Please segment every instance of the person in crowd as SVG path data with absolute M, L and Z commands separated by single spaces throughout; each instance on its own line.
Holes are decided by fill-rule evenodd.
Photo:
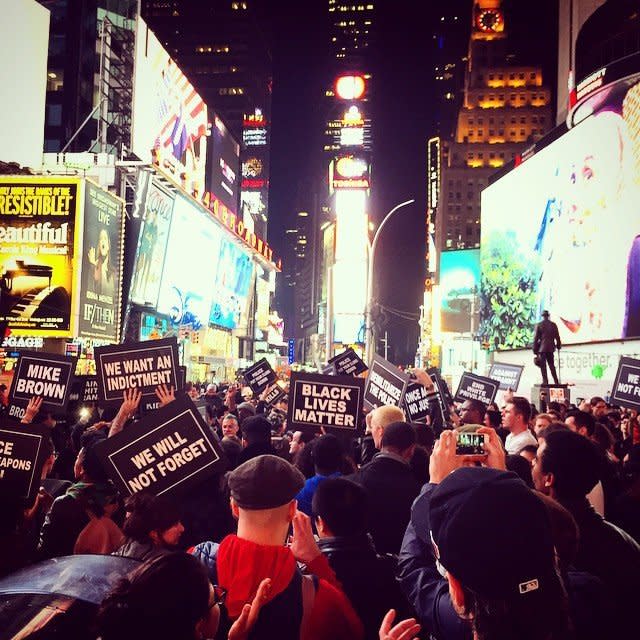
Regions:
M 616 620 L 622 625 L 620 629 L 629 629 L 634 611 L 635 595 L 640 587 L 640 546 L 625 532 L 604 519 L 593 509 L 586 496 L 598 482 L 600 470 L 600 459 L 594 444 L 588 439 L 576 433 L 559 430 L 548 435 L 541 443 L 533 468 L 533 478 L 536 489 L 548 495 L 561 504 L 572 514 L 579 528 L 579 546 L 575 561 L 576 568 L 590 573 L 600 578 L 614 596 L 617 607 Z
M 274 407 L 269 410 L 265 415 L 271 426 L 271 445 L 279 456 L 291 461 L 289 453 L 291 438 L 286 430 L 287 424 L 286 417 L 286 413 Z
M 517 455 L 527 445 L 537 445 L 536 439 L 529 429 L 529 422 L 531 409 L 529 401 L 525 398 L 520 396 L 514 396 L 507 402 L 503 411 L 503 425 L 509 430 L 509 434 L 506 438 L 505 445 L 506 450 L 508 454 Z
M 193 551 L 209 568 L 209 573 L 227 591 L 226 610 L 231 621 L 238 618 L 245 603 L 249 601 L 263 579 L 271 578 L 272 587 L 251 634 L 254 640 L 277 638 L 284 640 L 299 638 L 303 628 L 303 637 L 309 640 L 331 638 L 337 640 L 357 640 L 363 637 L 362 624 L 347 598 L 341 590 L 334 573 L 314 538 L 309 517 L 297 510 L 295 497 L 304 484 L 304 476 L 284 459 L 270 454 L 250 459 L 228 475 L 233 516 L 238 520 L 237 535 L 227 536 L 218 547 L 209 543 L 198 545 Z M 304 576 L 295 561 L 305 564 L 311 576 Z M 294 530 L 289 545 L 284 546 L 291 526 Z
M 428 472 L 429 458 L 431 454 L 435 440 L 435 436 L 434 431 L 431 426 L 420 423 L 412 423 L 416 437 L 416 445 L 412 456 L 409 463 L 418 482 L 419 486 L 421 486 L 428 481 Z
M 486 405 L 479 400 L 467 399 L 461 406 L 459 412 L 460 424 L 465 425 L 483 425 L 486 411 Z
M 409 423 L 403 422 L 393 422 L 385 427 L 381 439 L 381 452 L 369 463 L 360 468 L 351 478 L 365 488 L 370 502 L 370 531 L 378 553 L 397 554 L 409 519 L 411 504 L 418 494 L 420 486 L 409 464 L 412 457 L 416 441 L 415 432 Z
M 126 517 L 122 529 L 127 540 L 112 554 L 144 561 L 177 548 L 184 530 L 179 512 L 174 503 L 162 496 L 155 496 L 146 492 L 138 492 L 125 500 Z
M 528 461 L 529 465 L 532 465 L 534 459 L 536 455 L 538 447 L 537 445 L 527 445 L 521 450 L 519 455 L 523 457 Z
M 262 416 L 251 416 L 242 421 L 242 439 L 243 449 L 238 458 L 238 464 L 240 465 L 252 458 L 262 455 L 276 455 L 271 443 L 271 424 Z
M 305 447 L 315 438 L 314 434 L 309 431 L 297 431 L 293 432 L 290 444 L 289 453 L 292 463 L 297 466 L 297 461 Z
M 395 578 L 395 564 L 377 554 L 367 531 L 368 511 L 367 494 L 361 486 L 344 478 L 335 477 L 327 479 L 319 485 L 313 497 L 313 512 L 319 537 L 318 546 L 329 562 L 350 601 L 364 625 L 366 639 L 377 638 L 379 623 L 390 607 L 399 612 L 400 617 L 414 616 L 411 609 Z
M 617 499 L 611 510 L 611 521 L 628 533 L 640 544 L 640 445 L 634 445 L 629 452 L 623 466 L 623 478 L 625 485 L 625 489 Z
M 370 438 L 364 437 L 360 457 L 360 464 L 364 465 L 371 461 L 381 447 L 382 436 L 387 425 L 395 422 L 404 420 L 404 412 L 398 407 L 389 405 L 385 405 L 375 409 L 366 415 L 367 429 L 370 434 Z
M 452 432 L 444 432 L 435 447 L 430 461 L 430 481 L 414 504 L 399 558 L 400 581 L 424 628 L 435 637 L 450 640 L 504 640 L 563 640 L 571 638 L 567 597 L 557 571 L 552 531 L 544 505 L 516 475 L 505 470 L 505 455 L 499 438 L 493 430 L 485 428 L 488 438 L 483 467 L 466 467 L 464 457 L 455 455 L 456 435 Z
M 341 475 L 343 452 L 341 444 L 338 438 L 332 434 L 324 434 L 317 439 L 312 449 L 311 454 L 314 465 L 315 473 L 313 477 L 306 480 L 304 486 L 296 496 L 298 503 L 298 509 L 309 516 L 312 516 L 312 502 L 314 494 L 320 484 L 327 479 Z
M 237 405 L 236 410 L 236 414 L 240 425 L 242 428 L 244 421 L 256 415 L 256 409 L 254 404 L 248 400 Z
M 521 455 L 522 453 L 517 455 L 508 454 L 506 457 L 506 468 L 514 473 L 530 488 L 534 488 L 532 477 L 532 465 L 526 458 Z
M 537 437 L 540 431 L 550 425 L 554 420 L 553 416 L 547 413 L 538 413 L 533 421 L 533 431 L 536 437 Z
M 238 435 L 240 429 L 238 419 L 233 413 L 228 413 L 223 417 L 221 427 L 223 439 L 226 438 L 235 441 L 239 444 L 241 444 L 241 441 Z
M 608 408 L 607 404 L 603 398 L 598 396 L 593 396 L 590 400 L 589 404 L 591 405 L 591 412 L 595 419 L 600 422 L 606 423 L 607 417 Z

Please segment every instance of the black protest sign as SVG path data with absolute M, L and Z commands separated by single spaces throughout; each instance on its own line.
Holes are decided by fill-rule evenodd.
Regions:
M 406 388 L 403 401 L 408 417 L 411 422 L 422 422 L 429 414 L 429 403 L 427 397 L 427 390 L 423 385 L 416 383 L 410 383 Z
M 36 396 L 43 397 L 41 409 L 54 412 L 63 412 L 67 404 L 73 381 L 77 358 L 53 354 L 37 352 L 21 352 L 16 367 L 10 390 L 10 401 L 13 417 L 23 417 L 19 413 L 20 407 L 25 408 L 30 399 Z
M 520 365 L 508 364 L 504 363 L 494 362 L 491 366 L 488 377 L 499 382 L 499 390 L 505 390 L 510 389 L 515 392 L 518 388 L 522 372 L 524 367 Z
M 275 404 L 283 398 L 286 394 L 285 390 L 278 384 L 276 383 L 265 393 L 262 399 L 266 404 L 270 406 Z
M 142 404 L 156 401 L 155 390 L 159 384 L 178 389 L 179 369 L 177 342 L 174 337 L 135 343 L 98 347 L 94 348 L 100 403 L 104 406 L 119 404 L 122 400 L 124 391 L 135 387 L 142 392 Z
M 450 409 L 453 403 L 453 399 L 446 381 L 442 377 L 439 370 L 435 367 L 432 367 L 426 370 L 433 383 L 438 395 L 438 399 L 442 421 L 442 425 L 446 425 L 450 420 Z
M 495 380 L 468 372 L 464 372 L 462 376 L 454 399 L 459 402 L 463 402 L 466 400 L 477 400 L 486 405 L 491 404 L 494 400 L 499 387 L 499 382 Z
M 337 375 L 357 375 L 367 370 L 367 367 L 360 357 L 355 352 L 351 347 L 343 352 L 335 356 L 328 361 L 332 364 Z
M 181 394 L 177 399 L 112 437 L 96 445 L 96 451 L 103 463 L 105 469 L 123 495 L 130 495 L 145 490 L 157 495 L 174 495 L 182 493 L 224 467 L 223 455 L 211 431 L 190 399 Z
M 277 377 L 269 362 L 264 358 L 247 368 L 244 374 L 244 378 L 247 385 L 251 388 L 253 392 L 258 394 L 262 392 L 267 386 L 275 381 Z
M 377 355 L 374 355 L 366 381 L 364 397 L 364 403 L 367 408 L 372 409 L 384 405 L 391 405 L 400 406 L 404 393 L 406 387 L 410 379 L 409 375 L 399 369 L 391 363 Z
M 41 484 L 41 470 L 51 450 L 46 441 L 50 436 L 50 430 L 44 426 L 34 425 L 22 425 L 26 428 L 0 427 L 0 488 L 4 494 L 27 500 L 33 500 Z
M 97 376 L 93 375 L 79 375 L 81 376 L 76 376 L 71 388 L 69 399 L 70 402 L 85 403 L 96 402 L 99 400 L 98 395 L 98 383 Z
M 321 374 L 326 375 L 335 375 L 336 372 L 334 367 L 333 364 L 327 364 L 323 368 L 322 367 Z
M 611 402 L 624 407 L 640 409 L 640 360 L 624 356 L 620 358 L 618 370 L 614 382 L 611 398 Z
M 358 428 L 359 418 L 362 407 L 364 380 L 347 376 L 330 376 L 301 372 L 292 372 L 290 381 L 287 423 L 290 430 L 299 430 L 312 429 L 315 433 L 323 427 L 355 432 Z

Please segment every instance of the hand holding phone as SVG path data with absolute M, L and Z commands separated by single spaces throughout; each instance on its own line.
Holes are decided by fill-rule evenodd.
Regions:
M 483 457 L 487 455 L 485 442 L 487 437 L 485 433 L 458 431 L 456 438 L 456 456 L 474 456 Z

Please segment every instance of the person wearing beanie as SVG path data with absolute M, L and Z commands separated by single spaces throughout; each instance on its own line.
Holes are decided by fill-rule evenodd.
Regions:
M 237 535 L 228 535 L 213 552 L 211 543 L 198 544 L 191 552 L 208 564 L 211 577 L 227 591 L 226 608 L 228 620 L 220 622 L 222 629 L 239 616 L 245 603 L 252 600 L 261 582 L 266 578 L 271 579 L 271 588 L 266 602 L 263 606 L 251 634 L 252 640 L 266 639 L 293 640 L 302 637 L 308 640 L 331 638 L 335 640 L 357 640 L 363 638 L 363 625 L 343 593 L 332 569 L 315 542 L 309 517 L 297 510 L 296 496 L 304 484 L 304 476 L 286 460 L 273 455 L 260 455 L 238 466 L 228 477 L 232 512 L 238 523 Z M 304 563 L 311 575 L 303 575 L 296 562 Z M 286 545 L 290 526 L 294 530 L 290 543 Z
M 621 624 L 620 632 L 629 628 L 633 621 L 636 594 L 640 589 L 640 545 L 624 531 L 607 521 L 595 511 L 587 499 L 587 495 L 598 482 L 600 466 L 599 454 L 591 440 L 569 430 L 550 433 L 541 442 L 533 467 L 532 474 L 536 489 L 554 499 L 566 508 L 574 518 L 579 528 L 579 545 L 574 564 L 577 569 L 588 572 L 600 578 L 613 595 L 617 608 L 616 620 Z

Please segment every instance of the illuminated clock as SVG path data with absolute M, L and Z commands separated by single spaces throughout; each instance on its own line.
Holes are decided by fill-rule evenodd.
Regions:
M 503 21 L 502 14 L 499 10 L 493 9 L 483 9 L 477 14 L 476 23 L 477 28 L 485 32 L 495 32 L 501 30 Z

